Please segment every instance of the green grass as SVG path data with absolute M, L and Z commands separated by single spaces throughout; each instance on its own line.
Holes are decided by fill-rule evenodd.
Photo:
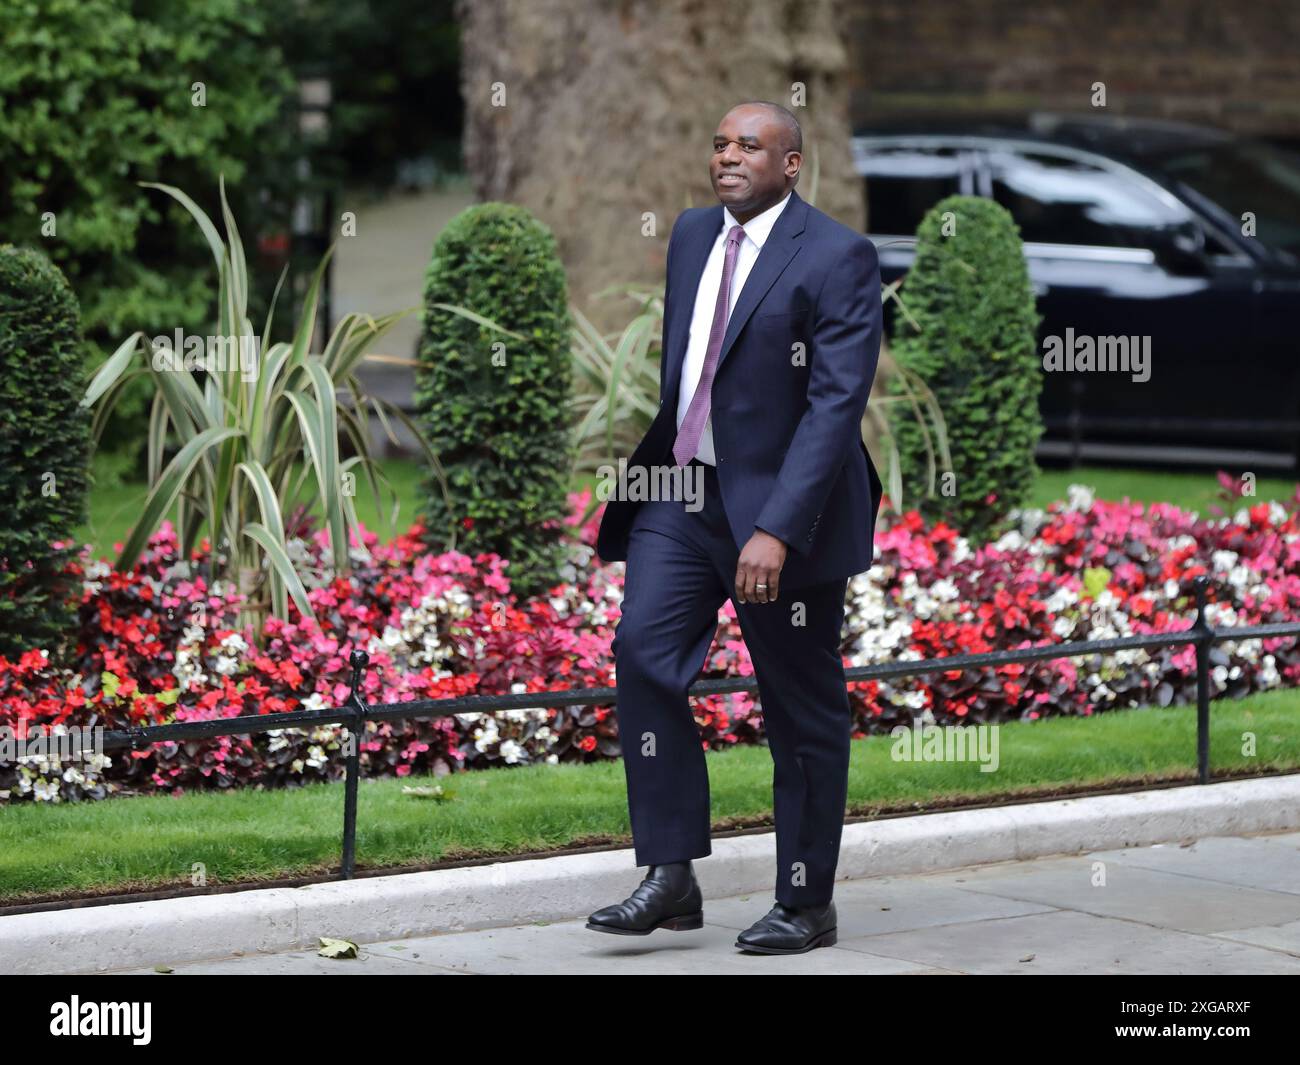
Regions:
M 193 865 L 203 863 L 208 885 L 327 873 L 338 868 L 344 788 L 336 783 L 279 790 L 246 789 L 172 797 L 150 796 L 54 806 L 19 803 L 0 808 L 0 900 L 11 903 L 51 896 L 189 885 Z M 1060 718 L 1001 727 L 998 771 L 983 774 L 975 763 L 915 763 L 891 760 L 891 738 L 873 737 L 853 744 L 849 789 L 850 814 L 864 816 L 1047 796 L 1069 790 L 1195 779 L 1195 711 L 1189 707 L 1105 713 L 1090 719 Z M 577 845 L 629 843 L 623 764 L 607 762 L 590 765 L 536 766 L 462 773 L 442 780 L 456 791 L 447 804 L 402 795 L 404 785 L 429 783 L 427 778 L 361 780 L 357 848 L 359 869 L 537 852 Z M 1292 689 L 1214 703 L 1210 764 L 1216 773 L 1294 772 L 1300 767 L 1300 693 Z M 773 769 L 768 751 L 760 746 L 708 754 L 714 831 L 769 823 Z M 1256 735 L 1257 757 L 1241 754 L 1243 732 Z
M 124 541 L 147 496 L 147 486 L 142 482 L 123 479 L 112 457 L 96 458 L 93 470 L 95 485 L 90 497 L 88 520 L 77 532 L 82 543 L 91 543 L 97 556 L 112 558 L 115 554 L 114 544 Z M 391 524 L 392 494 L 381 486 L 380 502 L 384 508 L 382 515 L 365 481 L 358 475 L 355 501 L 359 518 L 367 528 L 378 532 L 384 541 L 405 530 L 417 516 L 423 470 L 422 463 L 405 459 L 385 459 L 380 462 L 397 495 L 399 506 L 396 527 Z
M 1049 502 L 1066 498 L 1069 484 L 1080 483 L 1093 487 L 1098 499 L 1117 501 L 1127 497 L 1132 501 L 1147 504 L 1158 502 L 1170 503 L 1183 509 L 1196 511 L 1203 517 L 1214 517 L 1210 507 L 1217 504 L 1230 514 L 1239 506 L 1272 500 L 1287 505 L 1295 494 L 1297 486 L 1295 478 L 1258 477 L 1254 498 L 1245 499 L 1228 508 L 1217 498 L 1220 488 L 1216 475 L 1211 471 L 1150 470 L 1104 467 L 1082 467 L 1076 470 L 1048 468 L 1040 471 L 1029 505 L 1043 508 Z M 1228 474 L 1240 476 L 1243 470 L 1227 469 Z
M 1029 505 L 1037 508 L 1066 497 L 1069 484 L 1080 483 L 1093 486 L 1099 499 L 1116 500 L 1127 498 L 1140 503 L 1165 502 L 1212 517 L 1210 506 L 1217 502 L 1218 482 L 1212 472 L 1154 471 L 1086 466 L 1076 470 L 1048 469 L 1040 471 Z M 93 545 L 98 556 L 112 557 L 114 543 L 124 540 L 136 515 L 140 513 L 147 491 L 142 483 L 123 480 L 116 472 L 112 458 L 99 458 L 95 464 L 96 489 L 91 493 L 89 521 L 78 531 L 80 539 Z M 404 531 L 418 514 L 421 500 L 422 463 L 408 459 L 382 459 L 381 466 L 398 494 L 399 510 L 396 531 Z M 385 541 L 390 538 L 392 527 L 388 522 L 391 500 L 386 492 L 382 498 L 385 510 L 381 517 L 370 493 L 359 482 L 356 500 L 359 518 L 369 529 L 377 530 Z M 1285 478 L 1260 478 L 1253 502 L 1272 499 L 1287 504 L 1296 491 L 1297 481 Z M 594 474 L 574 479 L 573 492 L 596 485 Z
M 114 544 L 124 541 L 147 496 L 147 486 L 143 483 L 122 478 L 112 457 L 96 458 L 94 466 L 95 488 L 91 491 L 88 520 L 78 531 L 80 542 L 93 544 L 96 556 L 112 558 L 115 554 Z M 359 518 L 366 528 L 378 532 L 383 542 L 399 532 L 404 532 L 417 517 L 421 508 L 424 467 L 420 461 L 402 458 L 387 458 L 379 461 L 396 494 L 399 507 L 395 526 L 390 522 L 393 501 L 392 494 L 385 488 L 381 489 L 382 515 L 365 481 L 358 475 L 355 501 Z M 583 487 L 594 487 L 596 478 L 592 475 L 575 479 L 571 491 L 581 491 Z

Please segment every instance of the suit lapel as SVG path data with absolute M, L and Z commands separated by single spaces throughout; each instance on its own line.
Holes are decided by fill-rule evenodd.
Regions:
M 672 286 L 680 295 L 673 308 L 670 335 L 665 338 L 662 356 L 666 361 L 664 405 L 676 400 L 700 280 L 723 223 L 722 206 L 711 207 L 694 228 L 683 248 Z M 737 336 L 761 300 L 800 249 L 808 207 L 793 189 L 790 199 L 768 236 L 746 280 L 729 320 L 719 358 L 718 373 Z

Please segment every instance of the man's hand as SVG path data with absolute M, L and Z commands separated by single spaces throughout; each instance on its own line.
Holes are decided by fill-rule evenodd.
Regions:
M 788 548 L 785 542 L 761 529 L 756 529 L 739 556 L 735 584 L 738 602 L 768 603 L 776 600 L 779 587 L 779 574 L 786 558 Z

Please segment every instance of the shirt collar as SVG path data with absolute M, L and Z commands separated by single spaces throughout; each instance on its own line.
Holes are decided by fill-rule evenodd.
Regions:
M 753 218 L 743 226 L 745 235 L 761 250 L 772 229 L 790 198 L 790 192 L 779 202 Z M 739 224 L 729 210 L 724 206 L 723 233 L 729 232 L 732 226 Z

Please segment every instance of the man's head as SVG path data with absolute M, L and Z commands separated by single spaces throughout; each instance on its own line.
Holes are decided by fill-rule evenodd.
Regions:
M 774 103 L 755 101 L 736 105 L 724 116 L 714 136 L 710 167 L 711 180 L 718 199 L 741 224 L 782 200 L 797 181 L 802 159 L 802 137 L 799 123 L 790 111 Z

